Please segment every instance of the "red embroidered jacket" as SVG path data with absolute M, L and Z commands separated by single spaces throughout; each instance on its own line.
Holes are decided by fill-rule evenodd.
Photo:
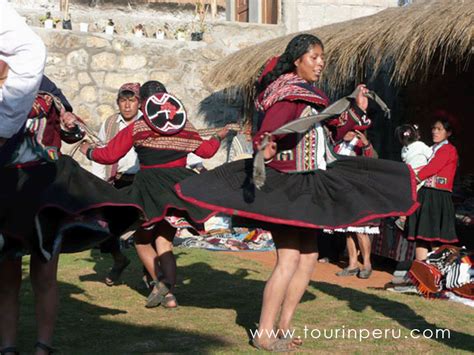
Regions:
M 285 124 L 299 118 L 304 110 L 310 104 L 302 101 L 288 101 L 284 100 L 275 103 L 266 111 L 260 128 L 254 137 L 254 150 L 260 142 L 264 133 L 273 131 Z M 368 119 L 363 111 L 354 105 L 338 117 L 327 120 L 324 125 L 330 129 L 332 138 L 336 142 L 340 141 L 348 131 L 352 130 L 357 126 L 363 125 Z M 297 157 L 296 148 L 298 144 L 299 135 L 295 134 L 283 135 L 275 136 L 274 139 L 277 143 L 277 153 L 283 151 L 291 151 L 288 159 L 282 160 L 274 159 L 266 165 L 279 171 L 286 172 L 293 171 L 297 168 L 296 155 Z
M 176 134 L 168 136 L 162 135 L 150 129 L 143 119 L 139 119 L 118 133 L 106 146 L 93 149 L 90 154 L 90 158 L 95 161 L 102 164 L 113 164 L 124 156 L 133 146 L 137 153 L 141 168 L 157 168 L 186 167 L 186 155 L 191 152 L 203 158 L 210 158 L 216 153 L 220 146 L 220 140 L 214 137 L 208 140 L 203 140 L 192 124 L 188 120 L 184 129 Z
M 458 158 L 458 154 L 456 149 L 452 144 L 448 143 L 440 147 L 435 154 L 425 166 L 418 171 L 417 176 L 419 180 L 426 180 L 424 186 L 452 192 L 455 173 L 457 168 Z

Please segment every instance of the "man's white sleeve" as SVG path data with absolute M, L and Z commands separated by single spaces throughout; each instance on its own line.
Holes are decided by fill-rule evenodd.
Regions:
M 106 166 L 102 164 L 97 163 L 93 161 L 92 162 L 91 172 L 98 177 L 104 180 L 106 180 Z M 98 137 L 101 141 L 106 142 L 105 123 L 105 121 L 101 126 L 100 130 L 99 131 Z
M 46 50 L 42 41 L 27 25 L 14 9 L 4 0 L 0 0 L 0 59 L 9 65 L 8 77 L 0 89 L 0 138 L 9 138 L 19 131 L 26 120 L 31 108 L 41 82 L 46 58 Z

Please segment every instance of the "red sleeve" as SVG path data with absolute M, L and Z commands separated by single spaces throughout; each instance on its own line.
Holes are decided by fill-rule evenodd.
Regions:
M 125 156 L 128 152 L 133 146 L 133 130 L 134 124 L 130 124 L 130 125 L 119 132 L 106 146 L 98 148 L 94 148 L 91 154 L 92 160 L 98 163 L 103 164 L 111 164 L 115 163 Z
M 373 147 L 369 142 L 369 145 L 364 147 L 362 147 L 362 154 L 363 156 L 373 158 L 375 156 Z
M 371 143 L 369 142 L 367 146 L 362 145 L 361 141 L 359 140 L 358 139 L 357 146 L 360 150 L 360 155 L 367 157 L 374 158 L 375 156 L 375 151 Z
M 193 153 L 200 157 L 205 158 L 205 159 L 210 158 L 215 155 L 218 150 L 220 146 L 220 140 L 214 137 L 208 140 L 203 140 L 201 144 Z
M 337 142 L 341 140 L 348 131 L 356 129 L 357 127 L 370 125 L 370 119 L 366 115 L 364 111 L 357 106 L 358 105 L 353 104 L 349 109 L 343 112 L 340 116 L 330 119 L 326 121 L 326 125 L 332 128 L 334 141 Z
M 446 146 L 440 148 L 435 154 L 433 158 L 429 162 L 429 163 L 420 170 L 417 175 L 420 180 L 424 180 L 436 174 L 451 161 L 455 157 L 455 153 L 450 146 Z
M 266 112 L 261 126 L 259 130 L 255 135 L 253 141 L 254 148 L 256 149 L 257 144 L 259 144 L 262 139 L 262 135 L 265 133 L 271 132 L 279 128 L 285 124 L 296 119 L 299 116 L 301 109 L 297 103 L 288 101 L 279 101 L 270 107 Z M 275 141 L 283 138 L 287 135 L 279 135 L 274 137 Z

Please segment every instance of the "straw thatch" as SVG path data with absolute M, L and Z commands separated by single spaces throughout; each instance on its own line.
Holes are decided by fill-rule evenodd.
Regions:
M 418 3 L 405 7 L 389 8 L 374 15 L 303 32 L 313 34 L 322 39 L 325 46 L 326 67 L 322 83 L 333 92 L 344 87 L 349 82 L 367 79 L 366 71 L 370 68 L 372 75 L 376 75 L 383 67 L 389 71 L 393 85 L 402 85 L 415 77 L 425 79 L 429 68 L 437 65 L 442 71 L 445 64 L 454 62 L 462 68 L 466 68 L 473 53 L 473 38 L 474 0 L 437 0 Z M 282 53 L 289 41 L 296 34 L 291 34 L 243 49 L 227 57 L 215 66 L 208 77 L 215 88 L 234 87 L 243 90 L 247 99 L 251 96 L 253 84 L 261 67 L 268 58 Z

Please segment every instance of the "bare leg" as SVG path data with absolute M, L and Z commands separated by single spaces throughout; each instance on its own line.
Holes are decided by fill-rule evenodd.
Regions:
M 21 283 L 21 258 L 15 259 L 7 259 L 0 262 L 0 338 L 1 344 L 0 349 L 15 346 L 16 342 L 19 314 L 19 294 Z
M 285 331 L 290 329 L 292 319 L 299 303 L 309 283 L 315 267 L 318 253 L 316 236 L 309 234 L 312 232 L 300 232 L 299 238 L 300 240 L 300 257 L 297 269 L 292 278 L 288 287 L 281 311 L 278 329 Z M 302 342 L 300 340 L 297 344 Z
M 59 303 L 57 279 L 57 270 L 59 255 L 55 256 L 51 261 L 45 263 L 41 261 L 39 256 L 32 254 L 30 264 L 30 276 L 35 298 L 35 310 L 37 323 L 38 335 L 37 340 L 40 342 L 49 346 L 52 344 L 52 340 L 57 313 L 58 303 Z M 36 348 L 36 355 L 48 354 L 45 350 Z
M 426 242 L 421 241 L 417 241 L 416 244 L 415 256 L 416 260 L 423 261 L 427 259 L 427 255 L 428 253 L 431 249 L 431 244 Z
M 346 243 L 349 259 L 349 263 L 348 268 L 352 270 L 358 267 L 358 257 L 357 248 L 354 237 L 354 234 L 350 233 L 348 233 L 346 239 Z
M 155 249 L 152 244 L 154 237 L 154 230 L 147 231 L 140 228 L 135 234 L 135 247 L 138 255 L 144 266 L 153 279 L 157 281 L 157 275 L 159 271 L 157 268 L 156 262 L 158 255 Z
M 259 325 L 259 332 L 258 341 L 261 346 L 266 347 L 270 346 L 275 340 L 273 332 L 273 328 L 285 297 L 288 287 L 298 267 L 300 260 L 300 242 L 299 237 L 291 234 L 293 231 L 289 228 L 283 228 L 271 231 L 277 252 L 277 260 L 273 271 L 265 286 Z M 316 260 L 313 254 L 314 261 Z
M 358 233 L 357 232 L 357 236 L 359 247 L 360 248 L 363 260 L 363 267 L 365 270 L 369 270 L 372 268 L 371 263 L 370 257 L 371 255 L 371 242 L 368 234 Z

